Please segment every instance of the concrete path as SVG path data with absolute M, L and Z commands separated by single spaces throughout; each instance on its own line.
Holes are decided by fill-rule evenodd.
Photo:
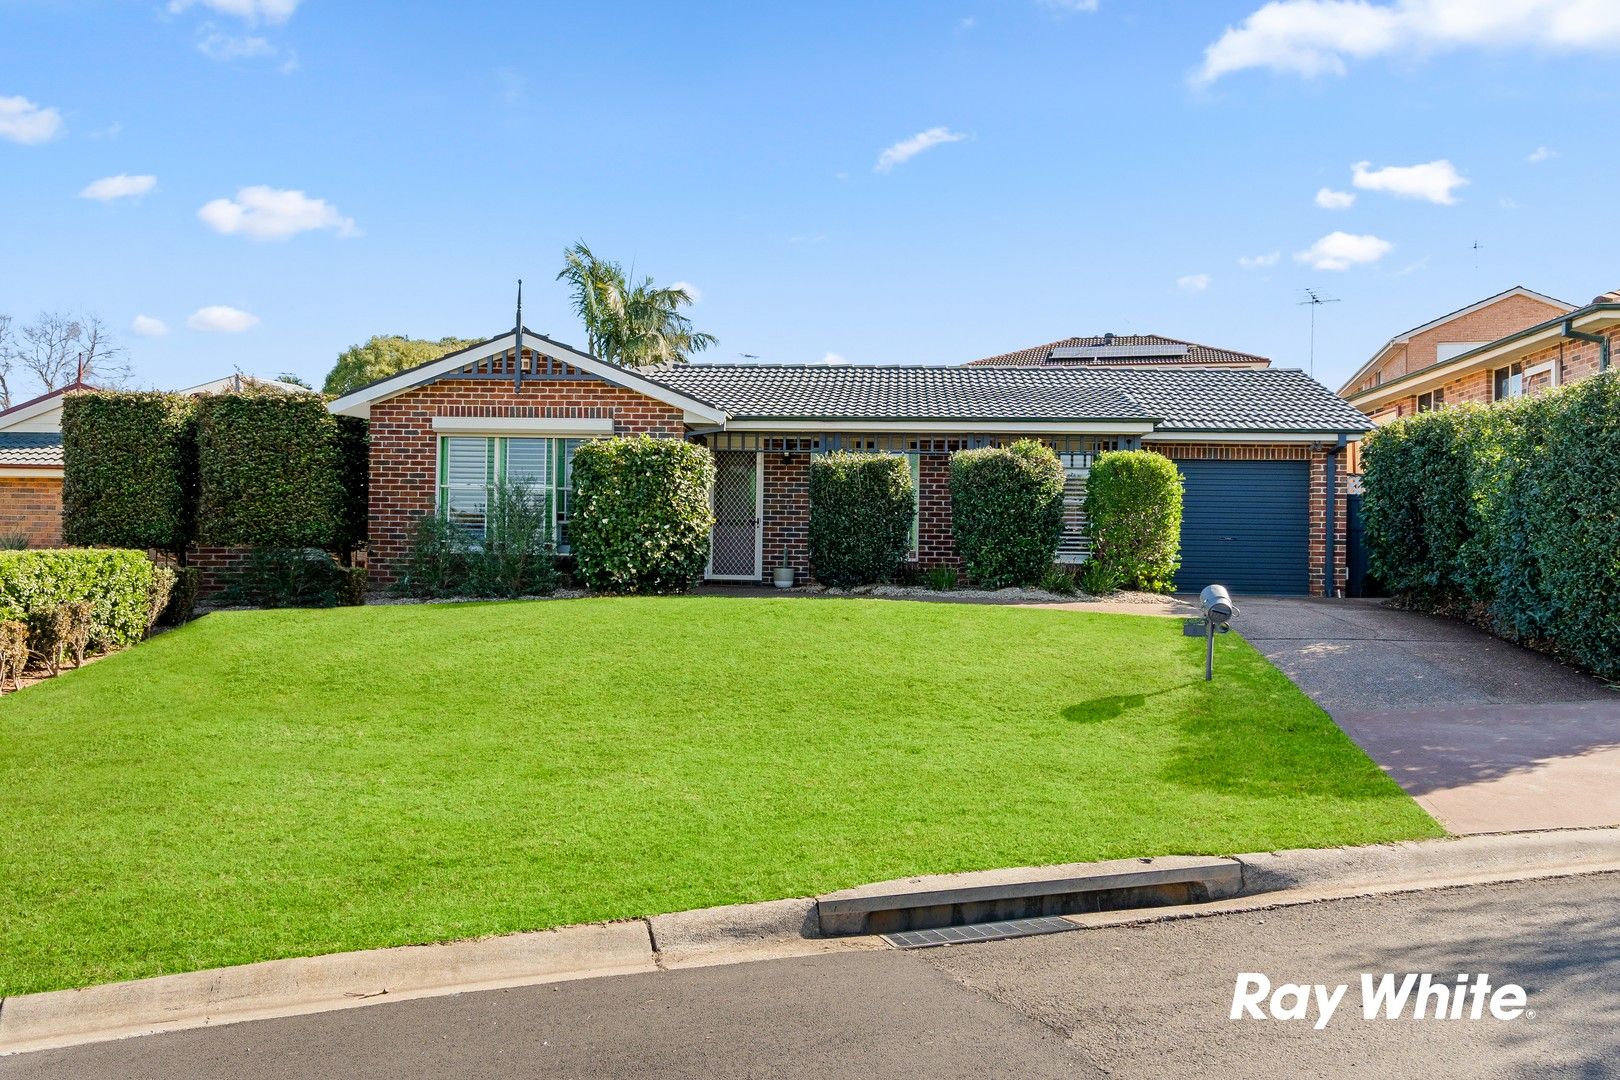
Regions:
M 910 952 L 848 953 L 507 989 L 232 1025 L 0 1058 L 0 1080 L 69 1080 L 104 1076 L 138 1080 L 354 1078 L 683 1077 L 1048 1077 L 1188 1078 L 1609 1076 L 1620 1053 L 1620 898 L 1613 874 L 1358 899 Z M 1433 973 L 1441 983 L 1470 972 L 1525 987 L 1532 1014 L 1517 1020 L 1369 1021 L 1361 1016 L 1361 973 Z M 1352 984 L 1338 1013 L 1321 1031 L 1310 1023 L 1228 1018 L 1238 973 L 1262 972 L 1275 982 Z
M 1474 833 L 1620 824 L 1620 692 L 1543 655 L 1500 640 L 1453 620 L 1400 611 L 1371 601 L 1239 597 L 1241 615 L 1232 625 L 1335 718 L 1336 722 L 1452 833 Z

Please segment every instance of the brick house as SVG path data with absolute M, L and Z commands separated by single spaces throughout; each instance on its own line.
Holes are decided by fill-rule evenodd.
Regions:
M 1152 334 L 1120 335 L 1106 333 L 1101 335 L 1072 337 L 968 362 L 966 366 L 1068 367 L 1077 366 L 1216 367 L 1238 369 L 1263 369 L 1271 365 L 1267 357 Z
M 1528 375 L 1496 363 L 1485 355 L 1489 347 L 1528 328 L 1555 324 L 1576 310 L 1573 305 L 1519 286 L 1491 296 L 1393 337 L 1350 377 L 1338 392 L 1378 424 L 1444 405 L 1466 402 L 1486 403 L 1519 393 L 1533 385 L 1554 385 L 1578 376 L 1577 370 L 1555 371 L 1552 367 L 1538 366 Z
M 1087 554 L 1079 508 L 1092 455 L 1107 449 L 1145 447 L 1174 458 L 1186 478 L 1183 588 L 1220 580 L 1245 591 L 1319 593 L 1344 586 L 1345 503 L 1339 476 L 1344 449 L 1371 428 L 1364 416 L 1299 371 L 1244 367 L 1178 367 L 1166 370 L 1097 365 L 920 367 L 690 364 L 629 370 L 523 329 L 512 331 L 350 393 L 330 403 L 333 412 L 369 418 L 371 446 L 369 564 L 377 584 L 394 580 L 416 520 L 440 510 L 478 529 L 493 483 L 517 480 L 547 494 L 560 544 L 566 547 L 572 455 L 580 440 L 641 433 L 702 442 L 716 455 L 715 525 L 709 575 L 714 580 L 765 581 L 783 563 L 808 573 L 809 462 L 815 453 L 843 448 L 904 454 L 917 481 L 913 558 L 922 567 L 956 564 L 947 485 L 950 452 L 1034 436 L 1053 447 L 1068 469 L 1070 511 L 1060 557 L 1077 563 Z
M 61 545 L 63 467 L 61 421 L 64 395 L 71 390 L 90 389 L 87 384 L 77 381 L 0 412 L 0 536 L 23 538 L 29 547 L 52 547 Z

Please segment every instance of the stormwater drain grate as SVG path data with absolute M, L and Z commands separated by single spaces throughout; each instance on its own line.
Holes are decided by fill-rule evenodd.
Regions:
M 914 930 L 884 934 L 883 939 L 893 947 L 905 949 L 986 941 L 1063 932 L 1078 929 L 1075 924 L 1065 919 L 1056 917 L 1036 917 L 930 929 Z

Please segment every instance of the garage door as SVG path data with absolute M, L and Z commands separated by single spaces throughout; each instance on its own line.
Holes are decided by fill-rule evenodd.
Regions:
M 1182 564 L 1175 583 L 1178 590 L 1198 590 L 1216 581 L 1238 592 L 1303 594 L 1309 590 L 1308 462 L 1301 462 L 1177 461 L 1185 480 L 1182 534 Z

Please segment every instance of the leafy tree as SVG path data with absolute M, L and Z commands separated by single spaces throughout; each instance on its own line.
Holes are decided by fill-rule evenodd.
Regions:
M 592 354 L 623 366 L 636 367 L 662 363 L 686 363 L 690 355 L 717 344 L 715 336 L 694 330 L 691 320 L 680 310 L 694 302 L 685 288 L 656 287 L 649 276 L 633 284 L 621 264 L 598 258 L 582 240 L 565 251 L 565 265 L 556 278 L 568 282 L 573 306 L 585 324 L 588 349 Z
M 412 339 L 397 335 L 380 335 L 371 337 L 365 344 L 353 346 L 342 353 L 324 382 L 323 389 L 326 394 L 342 395 L 378 380 L 439 358 L 449 353 L 478 343 L 478 339 L 447 337 L 436 340 Z

